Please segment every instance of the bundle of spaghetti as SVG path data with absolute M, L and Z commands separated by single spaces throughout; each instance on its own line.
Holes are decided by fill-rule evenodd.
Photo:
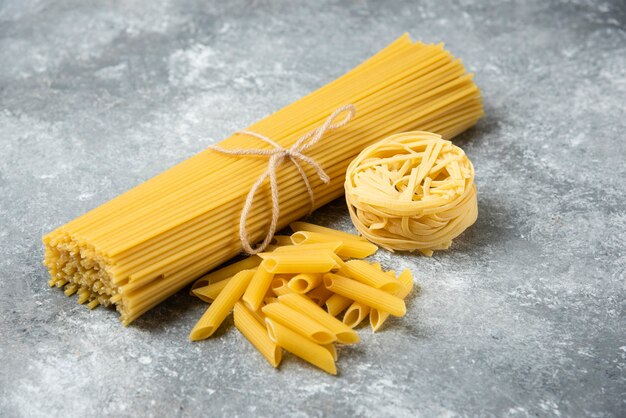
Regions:
M 401 317 L 406 313 L 405 299 L 413 289 L 413 275 L 408 269 L 396 276 L 395 271 L 384 271 L 378 263 L 371 264 L 361 259 L 374 254 L 378 248 L 362 237 L 303 222 L 296 222 L 290 226 L 295 232 L 289 237 L 280 237 L 270 251 L 234 263 L 200 278 L 192 287 L 192 294 L 210 305 L 192 330 L 189 337 L 193 342 L 213 336 L 232 310 L 236 327 L 274 368 L 281 364 L 283 349 L 333 375 L 337 373 L 337 344 L 355 344 L 361 340 L 354 329 L 369 316 L 373 331 L 377 331 L 390 315 Z M 344 311 L 343 319 L 337 318 Z
M 416 131 L 395 134 L 363 150 L 349 166 L 346 174 L 345 194 L 352 220 L 359 232 L 369 240 L 389 250 L 419 251 L 430 257 L 434 250 L 448 249 L 453 239 L 459 235 L 476 221 L 478 212 L 473 166 L 463 150 L 433 133 Z
M 197 278 L 241 252 L 238 221 L 248 193 L 255 182 L 267 170 L 268 158 L 230 155 L 208 149 L 51 232 L 43 238 L 46 250 L 44 264 L 50 269 L 50 286 L 65 287 L 66 294 L 78 293 L 80 303 L 88 303 L 89 307 L 115 305 L 124 324 L 128 324 L 153 307 Z M 480 92 L 461 63 L 440 45 L 430 45 L 411 41 L 405 34 L 371 58 L 336 80 L 247 128 L 251 132 L 270 138 L 281 147 L 289 148 L 303 135 L 317 128 L 338 107 L 353 103 L 357 115 L 348 125 L 327 133 L 306 155 L 325 169 L 330 181 L 326 184 L 314 177 L 315 171 L 309 164 L 303 167 L 315 200 L 313 208 L 298 168 L 294 164 L 286 163 L 277 168 L 277 182 L 280 191 L 278 229 L 343 194 L 344 173 L 351 160 L 365 147 L 390 134 L 411 129 L 429 130 L 451 138 L 473 125 L 483 114 Z M 266 235 L 272 203 L 270 190 L 266 181 L 260 189 L 247 216 L 247 231 L 252 242 Z M 272 149 L 269 145 L 250 135 L 236 133 L 218 144 L 223 149 Z

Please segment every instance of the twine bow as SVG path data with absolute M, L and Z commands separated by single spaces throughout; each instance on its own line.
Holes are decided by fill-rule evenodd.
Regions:
M 279 196 L 276 169 L 288 159 L 295 165 L 306 187 L 310 200 L 312 211 L 315 205 L 315 199 L 314 192 L 302 164 L 305 163 L 313 167 L 321 181 L 326 184 L 330 182 L 330 178 L 317 162 L 303 153 L 315 145 L 324 135 L 328 131 L 343 127 L 355 116 L 355 105 L 347 104 L 336 109 L 326 120 L 323 124 L 300 137 L 291 148 L 284 148 L 279 144 L 267 137 L 258 133 L 244 130 L 235 133 L 255 137 L 274 147 L 273 149 L 227 149 L 215 146 L 207 147 L 210 149 L 225 154 L 240 156 L 265 156 L 269 157 L 267 169 L 252 186 L 248 194 L 240 217 L 239 234 L 243 249 L 250 254 L 256 254 L 263 251 L 272 240 L 276 231 L 279 218 Z M 263 183 L 269 177 L 272 203 L 272 216 L 269 228 L 264 240 L 256 249 L 251 247 L 247 230 L 247 220 L 256 194 Z M 333 122 L 342 112 L 347 112 L 346 117 L 338 122 Z

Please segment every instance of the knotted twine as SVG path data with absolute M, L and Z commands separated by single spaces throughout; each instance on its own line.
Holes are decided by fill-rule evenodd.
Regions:
M 327 131 L 338 129 L 346 125 L 354 117 L 356 110 L 355 105 L 347 104 L 336 109 L 326 120 L 323 124 L 300 137 L 291 148 L 284 148 L 279 144 L 267 137 L 258 133 L 246 130 L 238 131 L 234 134 L 248 135 L 259 139 L 274 147 L 273 149 L 227 149 L 216 146 L 208 146 L 209 149 L 225 154 L 239 156 L 264 156 L 269 157 L 268 165 L 266 171 L 260 175 L 256 182 L 252 186 L 248 194 L 240 217 L 239 234 L 243 249 L 249 254 L 256 254 L 265 250 L 272 240 L 276 231 L 280 214 L 279 203 L 279 195 L 276 171 L 287 159 L 292 162 L 297 169 L 309 194 L 311 212 L 315 207 L 315 196 L 306 173 L 303 168 L 302 164 L 306 163 L 315 170 L 320 180 L 325 184 L 330 183 L 330 178 L 319 164 L 312 158 L 303 153 L 318 143 Z M 272 216 L 268 231 L 262 243 L 257 248 L 252 248 L 247 230 L 247 222 L 255 196 L 263 183 L 269 177 L 272 205 Z M 338 122 L 333 122 L 342 112 L 347 112 L 346 117 Z

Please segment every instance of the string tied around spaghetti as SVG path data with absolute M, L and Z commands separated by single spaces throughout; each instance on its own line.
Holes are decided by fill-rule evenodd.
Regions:
M 356 107 L 352 104 L 346 104 L 338 108 L 327 118 L 323 124 L 300 137 L 291 147 L 285 148 L 271 139 L 258 133 L 246 130 L 237 131 L 235 134 L 247 135 L 257 138 L 274 147 L 273 149 L 227 149 L 216 146 L 208 146 L 209 149 L 225 154 L 237 156 L 262 156 L 269 157 L 267 169 L 260 175 L 249 191 L 240 217 L 239 234 L 243 249 L 249 254 L 256 254 L 265 250 L 272 240 L 276 231 L 280 214 L 279 201 L 279 194 L 276 169 L 288 160 L 296 167 L 306 188 L 310 201 L 311 212 L 315 206 L 315 196 L 308 177 L 302 165 L 307 164 L 313 168 L 321 181 L 326 184 L 330 182 L 330 178 L 320 165 L 313 159 L 303 153 L 318 143 L 328 131 L 338 129 L 349 123 L 356 113 Z M 247 223 L 255 196 L 264 182 L 269 177 L 272 206 L 272 216 L 267 233 L 262 243 L 257 248 L 252 248 L 247 229 Z M 344 112 L 347 112 L 346 116 L 338 122 L 334 120 Z

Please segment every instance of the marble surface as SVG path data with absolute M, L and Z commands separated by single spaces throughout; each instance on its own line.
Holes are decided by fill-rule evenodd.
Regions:
M 275 2 L 2 0 L 0 8 L 0 417 L 158 416 L 478 416 L 626 416 L 626 345 L 625 290 L 626 252 L 626 4 L 622 1 L 480 1 L 476 0 Z M 389 322 L 384 331 L 374 335 L 363 328 L 361 345 L 340 349 L 339 377 L 331 377 L 289 356 L 279 370 L 273 370 L 230 325 L 209 341 L 191 344 L 186 336 L 205 306 L 182 292 L 124 329 L 111 309 L 89 310 L 46 285 L 47 274 L 42 265 L 41 235 L 204 148 L 208 144 L 287 104 L 345 72 L 404 32 L 427 42 L 442 42 L 473 71 L 485 98 L 487 117 L 458 140 L 476 165 L 480 220 L 447 250 L 430 258 L 381 252 L 376 258 L 388 267 L 413 269 L 423 292 L 409 301 L 407 317 Z M 340 199 L 311 216 L 312 221 L 347 230 L 353 229 Z

